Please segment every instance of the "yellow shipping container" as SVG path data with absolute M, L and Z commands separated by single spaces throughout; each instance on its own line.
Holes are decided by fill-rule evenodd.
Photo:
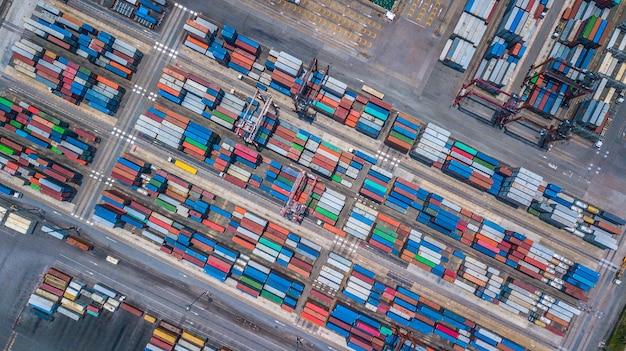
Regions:
M 206 338 L 186 330 L 182 333 L 182 338 L 187 341 L 197 346 L 202 347 L 205 345 L 207 339 Z
M 588 216 L 584 216 L 583 219 L 583 221 L 589 224 L 594 224 L 595 222 L 593 218 Z
M 156 317 L 155 317 L 151 315 L 146 313 L 145 315 L 144 313 L 143 319 L 148 322 L 153 324 L 156 323 Z
M 163 329 L 159 328 L 158 328 L 154 330 L 153 335 L 164 341 L 168 342 L 169 344 L 173 345 L 175 344 L 177 340 L 177 336 L 174 335 Z
M 75 301 L 77 297 L 73 295 L 72 296 L 69 292 L 65 291 L 63 295 L 63 297 L 64 297 L 72 301 Z
M 599 214 L 600 210 L 597 208 L 593 206 L 589 205 L 587 208 L 587 211 L 593 214 Z

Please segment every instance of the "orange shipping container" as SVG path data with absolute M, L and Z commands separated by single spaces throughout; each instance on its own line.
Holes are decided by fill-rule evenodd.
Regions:
M 116 90 L 119 90 L 119 85 L 116 83 L 110 80 L 105 78 L 102 76 L 98 75 L 96 79 L 97 81 L 102 83 Z

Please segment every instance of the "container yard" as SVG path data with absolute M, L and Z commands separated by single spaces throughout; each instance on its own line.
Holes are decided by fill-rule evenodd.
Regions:
M 96 318 L 145 324 L 138 350 L 221 350 L 213 344 L 245 349 L 269 334 L 282 345 L 286 334 L 305 350 L 317 349 L 299 335 L 313 336 L 332 349 L 371 350 L 575 350 L 577 334 L 603 316 L 589 306 L 607 304 L 617 286 L 611 283 L 626 221 L 622 210 L 572 188 L 570 181 L 539 170 L 530 162 L 518 163 L 501 158 L 502 153 L 426 117 L 419 109 L 401 111 L 401 104 L 365 76 L 357 82 L 333 65 L 288 44 L 269 46 L 266 38 L 235 21 L 220 23 L 207 12 L 157 0 L 113 1 L 108 9 L 85 3 L 73 7 L 39 2 L 23 20 L 24 35 L 12 41 L 8 68 L 18 75 L 0 99 L 0 158 L 3 198 L 15 201 L 41 201 L 62 214 L 92 230 L 72 233 L 35 220 L 12 205 L 0 208 L 0 225 L 7 232 L 60 241 L 75 259 L 77 272 L 47 267 L 29 296 L 23 313 L 42 321 L 93 325 Z M 462 89 L 454 104 L 468 111 L 477 100 L 499 112 L 490 117 L 512 134 L 514 120 L 543 132 L 539 147 L 571 138 L 571 133 L 600 136 L 609 133 L 621 95 L 623 34 L 616 12 L 619 3 L 574 1 L 561 7 L 549 1 L 474 1 L 446 9 L 445 35 L 437 42 L 438 70 L 453 70 Z M 105 240 L 173 268 L 186 279 L 176 287 L 169 278 L 150 283 L 172 297 L 191 320 L 212 308 L 211 289 L 182 302 L 178 294 L 191 295 L 199 281 L 230 297 L 228 304 L 242 302 L 261 317 L 253 322 L 237 316 L 237 328 L 250 337 L 220 339 L 182 317 L 179 324 L 140 296 L 133 300 L 134 285 L 115 284 L 115 275 L 96 282 L 81 257 L 119 257 Z M 139 258 L 115 260 L 122 271 Z M 551 25 L 546 18 L 558 19 L 544 44 L 541 37 Z

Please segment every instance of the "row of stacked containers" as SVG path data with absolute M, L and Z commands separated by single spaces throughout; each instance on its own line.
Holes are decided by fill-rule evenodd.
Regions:
M 124 89 L 114 82 L 94 73 L 88 69 L 73 62 L 64 57 L 59 56 L 55 53 L 27 40 L 21 39 L 22 47 L 18 44 L 13 46 L 13 62 L 16 70 L 29 76 L 48 87 L 52 93 L 74 104 L 78 105 L 84 101 L 91 107 L 105 114 L 114 115 L 118 108 L 124 93 Z
M 310 91 L 319 91 L 319 95 L 307 97 L 314 100 L 313 106 L 317 111 L 353 128 L 373 138 L 377 138 L 390 115 L 392 109 L 391 105 L 373 96 L 368 98 L 348 89 L 347 84 L 318 71 L 311 74 L 308 83 L 301 80 L 304 72 L 303 61 L 283 51 L 269 50 L 263 65 L 257 62 L 262 54 L 261 47 L 258 43 L 239 33 L 232 27 L 226 25 L 221 29 L 215 24 L 201 17 L 197 17 L 192 20 L 188 20 L 184 26 L 187 34 L 184 44 L 193 50 L 215 59 L 221 64 L 235 70 L 241 74 L 259 82 L 258 86 L 263 90 L 269 87 L 288 96 L 292 95 L 298 92 L 302 85 L 307 85 Z
M 50 150 L 55 153 L 66 157 L 74 162 L 85 165 L 92 161 L 96 151 L 95 145 L 100 141 L 95 135 L 78 127 L 70 128 L 69 123 L 58 118 L 25 102 L 16 103 L 5 98 L 0 98 L 0 125 L 8 131 L 26 139 L 38 146 Z
M 153 30 L 158 24 L 160 24 L 167 12 L 167 2 L 164 0 L 116 0 L 111 7 L 112 10 L 126 17 L 131 18 L 138 23 Z

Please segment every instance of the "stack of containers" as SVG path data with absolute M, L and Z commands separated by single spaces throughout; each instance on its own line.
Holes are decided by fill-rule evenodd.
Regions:
M 157 104 L 152 107 L 148 108 L 147 112 L 139 117 L 137 124 L 135 125 L 135 129 L 150 137 L 155 139 L 174 149 L 179 149 L 184 140 L 188 137 L 184 134 L 197 134 L 197 128 L 192 127 L 188 133 L 185 132 L 189 127 L 190 121 L 189 119 L 160 105 Z M 212 142 L 216 136 L 211 139 Z
M 225 281 L 229 274 L 239 254 L 238 252 L 231 250 L 224 246 L 220 244 L 216 244 L 212 253 L 208 258 L 207 263 L 204 267 L 204 272 L 213 277 L 221 281 Z
M 239 225 L 236 229 L 232 240 L 236 243 L 249 249 L 249 250 L 253 250 L 255 245 L 267 226 L 268 221 L 249 212 L 245 212 L 242 216 Z M 238 216 L 239 212 L 234 212 L 232 217 Z
M 571 45 L 581 44 L 586 47 L 595 49 L 603 45 L 611 31 L 611 27 L 608 21 L 598 16 L 590 16 L 588 19 L 584 20 L 576 36 L 578 38 Z
M 321 174 L 326 177 L 330 178 L 335 171 L 342 151 L 338 148 L 334 146 L 327 142 L 320 139 L 319 146 L 315 151 L 315 153 L 312 158 L 309 167 L 314 171 Z
M 44 48 L 24 38 L 19 41 L 16 41 L 11 48 L 12 54 L 14 61 L 15 69 L 34 79 L 36 78 L 35 69 L 35 63 L 38 62 L 44 53 Z
M 326 262 L 322 267 L 319 274 L 316 278 L 313 286 L 320 290 L 325 291 L 333 296 L 339 289 L 346 275 L 350 270 L 352 266 L 352 262 L 349 260 L 331 251 Z M 330 288 L 331 292 L 327 292 Z
M 324 306 L 312 300 L 308 300 L 305 304 L 302 312 L 300 313 L 300 317 L 318 326 L 323 326 L 327 320 L 330 312 L 327 306 Z
M 460 72 L 465 72 L 469 65 L 476 51 L 476 45 L 462 37 L 456 37 L 453 39 L 448 39 L 440 56 L 439 59 L 442 63 Z M 481 21 L 469 15 L 467 17 L 473 18 L 478 23 L 485 24 Z M 486 24 L 480 26 L 486 28 Z M 465 15 L 464 11 L 463 15 Z
M 418 210 L 418 211 L 422 210 L 422 206 L 417 201 L 419 188 L 414 184 L 403 179 L 404 178 L 397 177 L 394 182 L 390 191 L 385 201 L 385 205 L 405 215 L 410 206 Z
M 374 283 L 375 274 L 361 266 L 355 264 L 352 271 L 342 292 L 347 297 L 364 305 L 371 294 Z
M 326 324 L 327 328 L 346 338 L 348 347 L 357 351 L 368 350 L 382 350 L 386 336 L 391 334 L 391 330 L 387 327 L 382 325 L 380 322 L 369 317 L 341 304 L 337 304 L 330 314 L 329 320 Z
M 260 44 L 244 36 L 239 34 L 234 43 L 235 46 L 232 50 L 230 62 L 228 63 L 228 67 L 233 69 L 242 74 L 249 74 L 260 52 Z
M 415 142 L 422 122 L 400 111 L 393 124 L 390 132 L 385 139 L 385 144 L 395 149 L 404 153 L 408 153 L 412 146 Z
M 358 122 L 356 125 L 356 130 L 372 138 L 376 139 L 389 116 L 392 109 L 391 105 L 373 96 L 371 96 L 368 101 L 363 112 L 360 117 Z
M 387 191 L 386 187 L 390 184 L 393 174 L 377 166 L 371 166 L 371 167 L 367 174 L 362 187 L 359 191 L 359 194 L 365 196 L 374 201 L 378 203 L 382 203 L 386 195 Z
M 313 106 L 317 108 L 321 112 L 331 117 L 339 119 L 340 121 L 346 119 L 349 112 L 348 112 L 352 104 L 350 99 L 346 99 L 342 104 L 343 97 L 346 94 L 347 84 L 340 81 L 330 76 L 327 76 L 321 83 L 321 90 L 315 99 Z M 314 83 L 317 76 L 316 76 L 312 77 Z
M 344 227 L 345 232 L 362 240 L 366 239 L 371 231 L 375 220 L 378 215 L 377 211 L 361 203 L 356 202 Z
M 550 117 L 555 115 L 560 107 L 569 86 L 552 80 L 546 80 L 544 86 L 536 85 L 533 89 L 528 100 L 530 105 L 540 114 Z M 559 70 L 570 70 L 563 62 L 556 64 L 560 66 Z
M 163 350 L 173 350 L 183 331 L 182 329 L 174 325 L 163 320 L 161 320 L 153 332 L 148 344 L 150 349 L 159 348 Z
M 121 219 L 121 217 L 124 213 L 124 211 L 119 209 L 112 205 L 108 204 L 99 204 L 95 206 L 95 211 L 92 220 L 99 223 L 104 226 L 110 228 L 123 227 L 124 223 Z
M 211 155 L 216 157 L 214 158 L 216 159 L 206 158 L 205 162 L 213 167 L 217 170 L 224 173 L 233 161 L 234 157 L 233 150 L 234 152 L 234 145 L 227 140 L 225 140 L 219 145 L 214 145 Z
M 277 53 L 279 55 L 275 56 L 274 62 L 272 62 L 269 68 L 266 61 L 266 67 L 271 70 L 272 70 L 270 87 L 288 96 L 291 96 L 291 88 L 296 82 L 296 80 L 302 72 L 303 64 L 301 60 L 283 51 Z M 274 52 L 270 52 L 270 57 L 268 60 L 272 59 L 272 54 L 277 54 Z
M 25 29 L 33 32 L 49 42 L 69 51 L 75 52 L 77 45 L 77 37 L 67 30 L 56 24 L 56 19 L 59 13 L 58 10 L 54 9 L 57 13 L 53 15 L 46 11 L 38 12 L 37 11 L 33 12 L 33 18 L 25 18 L 24 25 Z
M 449 150 L 446 146 L 450 137 L 450 132 L 442 128 L 437 126 L 432 123 L 428 123 L 425 128 L 422 128 L 422 132 L 420 134 L 420 139 L 411 152 L 411 156 L 430 165 L 442 165 L 447 157 Z
M 2 138 L 0 144 L 0 163 L 4 166 L 1 168 L 12 176 L 17 176 L 23 178 L 28 185 L 33 189 L 58 201 L 70 201 L 76 193 L 76 189 L 71 184 L 80 184 L 82 178 L 81 174 L 46 158 L 42 157 L 32 150 L 24 147 L 6 138 Z
M 68 123 L 59 119 L 24 102 L 17 104 L 0 97 L 0 112 L 3 116 L 0 126 L 7 128 L 11 127 L 12 131 L 22 136 L 26 134 L 32 138 L 35 138 L 34 142 L 38 145 L 50 149 L 57 154 L 61 154 L 78 163 L 85 165 L 92 160 L 95 150 L 93 146 L 78 139 L 77 134 L 71 131 L 68 127 Z M 23 133 L 17 131 L 19 130 L 23 131 Z
M 535 197 L 543 179 L 541 176 L 526 169 L 521 167 L 510 170 L 503 182 L 498 197 L 506 201 L 515 206 L 521 206 L 528 207 Z
M 450 150 L 450 152 L 442 171 L 462 180 L 483 191 L 494 189 L 494 182 L 500 184 L 502 180 L 502 176 L 495 174 L 495 168 L 499 165 L 499 161 L 459 141 L 455 141 Z
M 293 185 L 298 175 L 298 172 L 288 167 L 284 167 L 276 161 L 271 161 L 270 166 L 266 172 L 264 180 L 270 183 L 272 187 L 265 185 L 260 188 L 265 190 L 282 202 L 286 202 L 293 187 Z
M 273 271 L 270 272 L 261 292 L 261 296 L 281 306 L 282 309 L 288 312 L 293 312 L 300 297 L 304 289 L 304 285 L 298 281 L 292 280 Z
M 246 107 L 245 101 L 240 99 L 233 95 L 228 93 L 223 93 L 223 97 L 219 105 L 211 112 L 211 116 L 208 118 L 218 124 L 230 130 L 232 130 L 237 119 L 241 117 Z M 203 116 L 207 117 L 206 111 Z
M 165 14 L 165 11 L 162 11 L 160 7 L 150 6 L 146 6 L 150 2 L 144 0 L 134 13 L 133 19 L 137 22 L 149 28 L 154 28 L 162 19 Z M 158 8 L 160 10 L 154 10 Z
M 314 217 L 320 220 L 333 226 L 335 225 L 338 219 L 340 213 L 343 209 L 345 205 L 346 196 L 328 188 L 326 188 L 319 201 L 313 213 Z
M 603 125 L 608 114 L 609 108 L 611 106 L 603 101 L 593 100 L 587 100 L 580 103 L 575 113 L 574 119 L 581 125 L 589 127 L 596 129 L 595 128 Z
M 141 183 L 141 174 L 147 171 L 145 161 L 141 160 L 130 154 L 127 153 L 119 157 L 111 173 L 111 177 L 128 186 L 139 186 Z
M 397 256 L 400 252 L 400 249 L 403 247 L 409 233 L 410 229 L 399 222 L 381 213 L 379 213 L 370 238 L 368 242 L 373 246 L 387 253 L 390 253 Z
M 189 33 L 186 38 L 184 44 L 185 45 L 200 53 L 205 54 L 217 34 L 219 28 L 214 24 L 198 16 L 194 19 L 188 19 L 183 27 L 183 29 Z
M 90 62 L 94 63 L 126 79 L 130 79 L 133 72 L 136 72 L 137 66 L 144 54 L 136 48 L 122 41 L 103 31 L 98 31 L 86 23 L 83 23 L 67 14 L 61 12 L 54 8 L 47 6 L 46 11 L 54 15 L 49 20 L 60 28 L 69 28 L 79 34 L 79 38 L 71 34 L 65 36 L 68 38 L 76 39 L 76 46 L 71 47 L 69 50 L 76 53 L 80 56 L 87 58 Z M 97 38 L 92 38 L 87 34 L 97 34 Z M 71 42 L 63 40 L 67 43 Z
M 52 315 L 56 312 L 60 304 L 61 299 L 64 294 L 64 291 L 69 285 L 71 277 L 64 273 L 51 267 L 44 276 L 42 281 L 33 294 L 30 295 L 28 303 L 34 313 L 38 316 L 40 316 L 46 320 L 51 320 L 53 319 Z
M 477 47 L 481 40 L 487 27 L 487 23 L 493 9 L 495 8 L 496 1 L 479 1 L 469 0 L 457 23 L 453 32 L 453 37 L 448 40 L 439 58 L 441 62 L 450 67 L 461 72 L 466 70 L 474 55 Z
M 569 283 L 587 292 L 597 284 L 599 277 L 599 273 L 594 271 L 587 267 L 576 262 L 565 275 L 564 278 L 565 282 Z
M 74 104 L 78 104 L 85 99 L 90 106 L 108 115 L 114 115 L 123 95 L 123 90 L 119 85 L 80 66 L 48 50 L 41 57 L 38 51 L 34 55 L 14 45 L 17 51 L 13 56 L 15 62 L 20 61 L 16 68 L 49 87 L 52 93 Z M 33 69 L 24 68 L 24 65 L 35 68 Z

